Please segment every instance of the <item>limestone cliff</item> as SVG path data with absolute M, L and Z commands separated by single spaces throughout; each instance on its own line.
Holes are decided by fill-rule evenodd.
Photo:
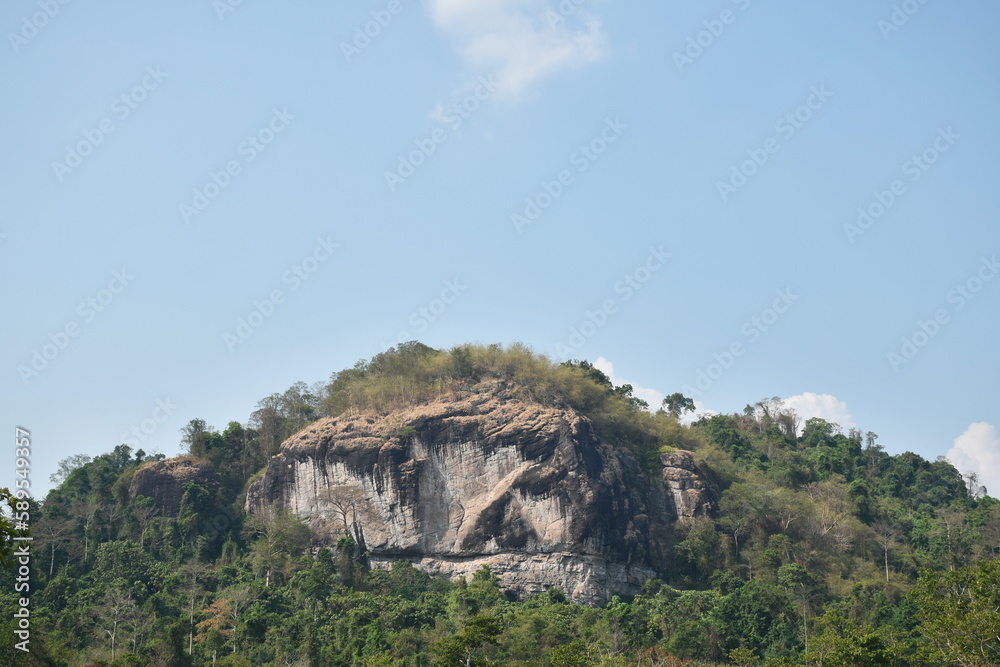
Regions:
M 373 566 L 383 566 L 402 558 L 431 573 L 449 576 L 469 575 L 486 563 L 505 585 L 519 594 L 538 592 L 555 585 L 576 601 L 598 603 L 614 593 L 632 593 L 664 567 L 675 518 L 711 511 L 711 497 L 698 498 L 696 493 L 706 490 L 686 452 L 671 454 L 662 478 L 644 473 L 632 453 L 600 441 L 590 420 L 568 408 L 548 406 L 514 398 L 500 390 L 429 402 L 380 416 L 364 414 L 320 420 L 286 441 L 261 476 L 248 488 L 247 507 L 251 512 L 265 505 L 283 506 L 308 521 L 319 544 L 331 546 L 347 532 L 366 550 Z
M 174 516 L 178 513 L 182 496 L 184 491 L 183 486 L 188 481 L 195 481 L 200 485 L 213 490 L 219 485 L 215 470 L 209 463 L 188 457 L 180 457 L 146 463 L 137 470 L 133 476 L 129 488 L 130 499 L 142 495 L 151 497 L 164 516 Z
M 717 508 L 718 499 L 716 491 L 705 479 L 696 466 L 694 459 L 690 452 L 679 450 L 661 454 L 660 461 L 663 466 L 662 478 L 668 490 L 676 517 L 681 521 L 687 521 L 696 517 L 713 515 Z

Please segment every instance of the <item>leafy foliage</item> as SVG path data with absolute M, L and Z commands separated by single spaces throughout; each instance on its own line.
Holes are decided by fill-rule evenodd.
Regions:
M 928 461 L 912 453 L 888 454 L 872 432 L 843 434 L 838 426 L 820 419 L 801 420 L 773 397 L 748 406 L 740 414 L 705 416 L 688 427 L 678 419 L 693 406 L 689 398 L 674 393 L 657 412 L 584 360 L 556 364 L 521 345 L 463 345 L 444 351 L 408 342 L 333 375 L 329 383 L 309 387 L 302 382 L 262 400 L 245 424 L 231 421 L 221 433 L 197 418 L 184 427 L 181 440 L 190 455 L 211 462 L 221 480 L 218 488 L 187 482 L 177 516 L 164 516 L 146 496 L 129 497 L 129 481 L 138 467 L 156 458 L 122 445 L 96 458 L 70 457 L 61 468 L 59 485 L 39 504 L 33 502 L 32 653 L 0 648 L 1 665 L 502 665 L 552 667 L 652 665 L 999 665 L 1000 502 L 972 488 L 946 460 Z M 437 580 L 399 559 L 389 570 L 371 569 L 360 544 L 346 534 L 333 550 L 314 550 L 307 527 L 292 514 L 277 512 L 247 517 L 243 512 L 245 487 L 284 439 L 320 417 L 360 411 L 377 411 L 470 392 L 501 392 L 578 410 L 592 420 L 602 439 L 628 449 L 653 472 L 661 450 L 689 449 L 720 495 L 718 516 L 677 523 L 665 578 L 647 581 L 640 596 L 612 599 L 599 609 L 573 604 L 556 588 L 522 600 L 510 600 L 488 567 L 457 581 Z M 0 598 L 5 609 L 15 607 L 13 570 L 1 569 Z M 6 513 L 0 519 L 8 552 L 11 525 Z M 13 618 L 0 621 L 5 636 L 13 636 Z

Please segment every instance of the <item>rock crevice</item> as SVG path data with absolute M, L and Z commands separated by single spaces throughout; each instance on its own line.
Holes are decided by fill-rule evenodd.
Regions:
M 599 603 L 614 593 L 636 594 L 644 580 L 664 570 L 675 519 L 713 512 L 711 489 L 699 476 L 689 453 L 664 454 L 662 479 L 644 473 L 631 453 L 600 441 L 589 419 L 571 410 L 491 395 L 474 395 L 469 400 L 444 399 L 410 407 L 383 416 L 359 415 L 320 420 L 285 442 L 264 473 L 248 488 L 247 507 L 250 512 L 268 504 L 286 508 L 308 522 L 319 545 L 332 546 L 344 533 L 359 536 L 373 566 L 389 566 L 393 560 L 407 559 L 426 572 L 452 577 L 467 575 L 488 564 L 504 587 L 525 595 L 556 586 L 578 602 Z

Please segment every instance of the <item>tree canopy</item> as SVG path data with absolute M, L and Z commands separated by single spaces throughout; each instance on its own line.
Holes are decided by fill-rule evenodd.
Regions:
M 176 516 L 164 515 L 147 496 L 130 496 L 130 481 L 139 467 L 159 458 L 120 444 L 96 458 L 72 457 L 61 464 L 57 486 L 40 502 L 26 499 L 32 519 L 32 653 L 24 654 L 7 642 L 0 649 L 0 665 L 392 665 L 512 665 L 525 667 L 710 665 L 1000 665 L 1000 503 L 966 480 L 944 459 L 929 461 L 905 449 L 905 443 L 880 445 L 877 436 L 815 418 L 802 421 L 776 397 L 749 404 L 741 413 L 699 416 L 689 425 L 679 419 L 694 407 L 691 399 L 675 392 L 655 411 L 587 361 L 553 362 L 521 345 L 464 345 L 441 351 L 415 342 L 402 344 L 311 386 L 301 383 L 263 398 L 246 420 L 229 422 L 221 432 L 196 417 L 181 430 L 181 445 L 188 455 L 212 463 L 219 485 L 187 481 Z M 507 595 L 489 567 L 453 582 L 420 572 L 404 557 L 387 569 L 373 568 L 361 545 L 346 533 L 332 549 L 318 548 L 302 518 L 279 510 L 245 515 L 245 489 L 285 439 L 319 418 L 361 411 L 384 412 L 417 402 L 491 391 L 574 409 L 591 418 L 600 436 L 657 475 L 658 454 L 680 448 L 692 451 L 701 474 L 719 493 L 718 513 L 675 524 L 666 567 L 634 597 L 615 596 L 599 608 L 572 604 L 555 588 L 519 600 Z M 9 567 L 16 503 L 7 490 L 0 490 L 0 558 L 0 600 L 6 610 L 16 607 L 15 570 Z M 0 620 L 5 636 L 13 637 L 14 619 Z

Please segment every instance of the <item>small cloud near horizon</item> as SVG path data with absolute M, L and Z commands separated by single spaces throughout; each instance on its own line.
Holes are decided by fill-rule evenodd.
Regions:
M 593 362 L 593 366 L 607 375 L 615 386 L 620 386 L 624 384 L 630 384 L 633 388 L 633 395 L 649 403 L 649 411 L 654 413 L 660 408 L 665 397 L 664 393 L 652 388 L 641 387 L 617 375 L 612 362 L 603 357 L 599 357 Z M 682 414 L 680 422 L 689 424 L 699 417 L 718 414 L 714 411 L 709 409 L 700 401 L 694 399 L 695 411 Z
M 793 409 L 801 421 L 797 432 L 801 435 L 805 423 L 809 418 L 818 417 L 838 425 L 845 432 L 857 426 L 849 410 L 847 403 L 830 394 L 817 394 L 810 391 L 802 394 L 783 399 L 783 407 Z M 603 357 L 599 357 L 593 362 L 593 366 L 605 374 L 616 387 L 625 384 L 632 384 L 634 396 L 649 403 L 649 411 L 654 412 L 661 407 L 662 402 L 666 395 L 657 389 L 641 386 L 629 381 L 616 373 L 614 365 L 611 361 Z M 720 413 L 707 407 L 700 401 L 694 399 L 695 411 L 686 413 L 681 418 L 682 423 L 689 424 L 703 416 L 711 416 Z M 996 449 L 1000 456 L 1000 446 Z
M 818 394 L 811 392 L 806 392 L 802 394 L 783 399 L 785 408 L 794 409 L 800 419 L 799 434 L 801 434 L 807 420 L 816 417 L 821 418 L 829 422 L 838 424 L 845 432 L 857 426 L 854 421 L 848 408 L 847 403 L 830 394 Z
M 986 487 L 987 492 L 994 498 L 1000 493 L 1000 437 L 995 426 L 987 422 L 971 423 L 964 433 L 956 438 L 952 447 L 945 457 L 963 474 L 971 472 L 977 475 L 979 484 Z

